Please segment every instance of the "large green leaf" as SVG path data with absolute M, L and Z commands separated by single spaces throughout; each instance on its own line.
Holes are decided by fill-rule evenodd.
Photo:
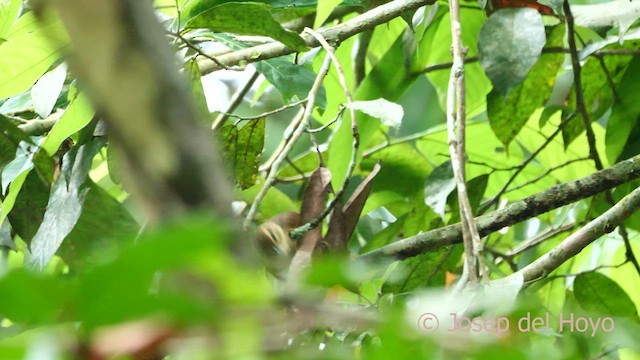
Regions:
M 32 240 L 30 247 L 31 253 L 26 261 L 29 267 L 39 270 L 43 270 L 58 249 L 65 238 L 73 229 L 81 214 L 84 201 L 89 188 L 84 186 L 93 158 L 104 144 L 104 139 L 99 139 L 73 148 L 64 156 L 62 173 L 58 177 L 52 187 L 48 204 L 43 220 Z
M 17 18 L 21 8 L 22 4 L 22 0 L 7 0 L 0 3 L 0 43 L 4 41 L 6 35 L 14 22 Z
M 640 92 L 640 83 L 638 80 L 640 77 L 640 58 L 634 57 L 625 72 L 616 91 L 618 95 L 613 105 L 613 110 L 607 125 L 606 142 L 606 152 L 610 163 L 615 163 L 625 147 L 627 140 L 632 140 L 629 137 L 640 116 L 640 102 L 637 97 Z
M 205 28 L 219 32 L 226 32 L 244 35 L 255 35 L 268 36 L 298 51 L 304 51 L 307 47 L 304 41 L 298 34 L 285 30 L 272 16 L 267 5 L 256 3 L 226 3 L 214 7 L 196 16 L 188 21 L 186 25 L 187 28 Z
M 190 19 L 218 5 L 229 3 L 262 3 L 271 7 L 273 15 L 285 13 L 297 14 L 296 18 L 313 12 L 318 7 L 318 0 L 232 0 L 195 0 L 187 2 L 185 6 L 181 10 L 181 27 Z M 362 6 L 366 5 L 366 0 L 346 0 L 341 2 L 343 6 Z M 278 21 L 285 21 L 279 17 Z M 288 15 L 286 19 L 292 19 Z
M 590 272 L 577 276 L 574 282 L 574 291 L 576 299 L 585 310 L 601 315 L 619 317 L 629 317 L 637 319 L 637 310 L 635 305 L 624 291 L 618 284 L 604 275 L 597 272 Z
M 52 64 L 60 58 L 68 43 L 59 20 L 49 16 L 42 19 L 36 19 L 32 11 L 19 18 L 8 35 L 7 41 L 0 43 L 0 68 L 4 70 L 0 72 L 0 99 L 5 98 L 21 93 L 33 85 L 49 68 Z
M 550 96 L 554 86 L 557 73 L 564 60 L 564 54 L 547 54 L 539 59 L 528 74 L 523 83 L 513 88 L 506 96 L 496 88 L 487 97 L 487 112 L 492 128 L 499 139 L 507 146 L 517 135 L 536 109 L 543 106 Z M 551 35 L 548 42 L 549 46 L 562 46 L 564 31 L 563 26 L 557 26 Z
M 481 65 L 497 90 L 504 94 L 522 82 L 531 68 L 537 61 L 546 42 L 546 38 L 541 15 L 535 10 L 527 7 L 514 9 L 501 9 L 493 13 L 483 26 L 478 38 L 478 46 Z

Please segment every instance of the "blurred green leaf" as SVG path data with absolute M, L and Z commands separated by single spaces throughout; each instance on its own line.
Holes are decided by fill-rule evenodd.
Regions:
M 444 285 L 444 273 L 441 267 L 446 260 L 450 253 L 449 249 L 442 248 L 437 250 L 401 261 L 390 276 L 388 280 L 382 285 L 382 293 L 392 293 L 399 294 L 409 292 L 418 288 L 430 285 Z
M 4 39 L 9 30 L 18 16 L 22 6 L 22 0 L 7 0 L 0 3 L 0 42 Z
M 629 317 L 637 320 L 637 310 L 635 305 L 621 287 L 606 276 L 597 272 L 588 272 L 577 276 L 574 282 L 574 291 L 576 299 L 583 309 L 598 315 L 616 317 Z
M 47 276 L 30 272 L 21 268 L 10 273 L 0 279 L 0 296 L 3 300 L 0 304 L 0 315 L 14 322 L 38 325 L 47 324 L 62 320 L 60 316 L 62 312 L 62 307 L 66 300 L 69 294 L 64 290 L 64 287 L 60 280 Z
M 29 12 L 18 19 L 7 36 L 7 41 L 0 43 L 0 66 L 3 70 L 0 74 L 0 99 L 9 97 L 20 93 L 26 90 L 34 84 L 62 54 L 64 48 L 68 45 L 68 41 L 63 34 L 61 22 L 50 14 L 42 19 L 36 19 L 33 12 Z

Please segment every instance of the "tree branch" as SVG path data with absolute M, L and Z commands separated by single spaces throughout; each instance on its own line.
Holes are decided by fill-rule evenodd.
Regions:
M 557 185 L 541 192 L 510 204 L 502 209 L 480 217 L 476 218 L 479 234 L 483 237 L 504 227 L 512 225 L 565 205 L 587 198 L 625 183 L 640 178 L 640 154 L 608 168 L 571 182 Z M 388 258 L 403 259 L 415 256 L 461 242 L 462 238 L 461 224 L 457 223 L 400 240 L 359 256 L 363 259 L 375 259 Z
M 629 194 L 607 211 L 568 237 L 552 250 L 547 253 L 516 273 L 522 275 L 525 282 L 529 282 L 544 278 L 548 274 L 559 267 L 566 261 L 580 252 L 588 245 L 603 235 L 612 231 L 618 226 L 622 225 L 625 220 L 635 212 L 640 209 L 640 188 L 637 188 Z
M 387 22 L 399 16 L 407 11 L 416 9 L 422 6 L 435 3 L 435 0 L 395 0 L 375 8 L 367 12 L 357 16 L 343 23 L 327 29 L 319 31 L 320 35 L 330 43 L 337 44 L 353 36 Z M 218 56 L 215 58 L 224 66 L 229 67 L 237 64 L 241 62 L 246 63 L 250 63 L 290 54 L 296 51 L 279 42 L 272 43 L 264 44 Z M 207 74 L 223 68 L 210 60 L 206 59 L 198 63 L 203 74 Z M 302 34 L 301 36 L 310 48 L 320 47 L 320 43 L 312 36 L 308 34 Z

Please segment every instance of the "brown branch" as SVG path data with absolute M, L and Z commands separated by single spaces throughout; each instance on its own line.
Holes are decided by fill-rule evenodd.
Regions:
M 481 255 L 481 247 L 479 234 L 473 217 L 473 213 L 467 193 L 466 188 L 465 161 L 465 118 L 466 112 L 465 93 L 464 60 L 466 51 L 463 46 L 461 35 L 460 5 L 458 0 L 449 0 L 449 11 L 451 20 L 452 50 L 453 60 L 449 78 L 447 98 L 447 116 L 448 144 L 458 197 L 459 209 L 462 226 L 465 259 L 463 277 L 459 286 L 464 286 L 467 279 L 472 286 L 478 284 L 478 275 L 486 276 L 485 268 L 479 263 L 478 259 Z
M 640 209 L 640 188 L 637 188 L 603 214 L 598 217 L 568 237 L 555 248 L 522 269 L 516 273 L 523 276 L 525 282 L 529 282 L 545 278 L 550 273 L 556 269 L 569 259 L 576 255 L 591 243 L 605 234 L 610 232 L 618 226 L 622 224 L 626 219 Z
M 640 155 L 634 157 L 618 163 L 609 168 L 594 173 L 571 182 L 557 185 L 522 200 L 511 203 L 504 208 L 476 218 L 480 236 L 483 237 L 491 233 L 560 207 L 592 196 L 633 180 L 640 178 Z M 400 240 L 364 254 L 359 258 L 372 260 L 385 258 L 404 259 L 432 251 L 447 246 L 460 243 L 462 239 L 462 226 L 458 223 L 430 231 Z
M 416 9 L 427 4 L 433 4 L 436 0 L 395 0 L 372 9 L 341 24 L 319 31 L 320 35 L 330 43 L 339 43 L 353 36 L 368 30 L 372 29 L 378 25 L 385 23 L 401 15 L 407 11 Z M 268 43 L 236 51 L 216 57 L 217 61 L 228 67 L 241 63 L 251 63 L 272 58 L 294 53 L 296 51 L 279 42 Z M 223 68 L 212 61 L 207 59 L 200 62 L 200 69 L 204 75 Z M 321 45 L 312 35 L 302 34 L 302 38 L 304 39 L 307 46 L 311 48 L 319 47 Z

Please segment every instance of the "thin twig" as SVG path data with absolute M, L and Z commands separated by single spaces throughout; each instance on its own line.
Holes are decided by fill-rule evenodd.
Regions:
M 170 35 L 173 36 L 182 41 L 183 44 L 196 52 L 196 54 L 204 57 L 210 60 L 223 69 L 229 70 L 230 68 L 221 63 L 217 58 L 208 54 L 201 49 L 195 45 L 189 40 L 184 37 L 178 32 L 169 32 Z
M 352 154 L 343 183 L 329 204 L 321 214 L 308 223 L 290 231 L 292 238 L 296 238 L 300 237 L 305 233 L 317 227 L 330 212 L 341 199 L 348 185 L 357 162 L 357 154 L 359 146 L 359 136 L 357 120 L 355 111 L 353 107 L 349 105 L 349 109 L 351 120 L 351 127 L 353 139 Z M 348 104 L 352 103 L 353 99 L 350 91 L 342 68 L 333 48 L 320 33 L 316 32 L 310 28 L 306 28 L 305 31 L 313 36 L 321 45 L 325 50 L 328 56 L 330 57 L 338 75 L 339 80 L 345 94 Z
M 569 236 L 553 249 L 517 272 L 517 274 L 521 275 L 526 283 L 543 279 L 550 273 L 577 254 L 594 241 L 614 229 L 630 216 L 640 209 L 640 188 L 637 188 L 601 215 L 587 224 L 583 227 Z
M 272 110 L 264 112 L 258 115 L 250 116 L 240 116 L 229 112 L 225 112 L 219 113 L 228 117 L 232 117 L 238 119 L 237 123 L 244 121 L 249 121 L 256 120 L 270 116 L 284 111 L 289 109 L 306 103 L 308 98 L 304 98 L 306 99 L 299 100 Z
M 584 98 L 582 89 L 581 66 L 575 39 L 574 20 L 568 0 L 564 0 L 563 7 L 566 18 L 567 28 L 567 37 L 571 56 L 573 72 L 576 97 L 576 110 L 581 116 L 586 132 L 587 139 L 589 146 L 589 152 L 590 156 L 594 162 L 597 170 L 603 170 L 603 165 L 597 152 L 595 135 L 591 126 L 590 118 L 584 102 Z
M 213 132 L 217 132 L 222 126 L 228 117 L 227 113 L 228 114 L 233 112 L 242 102 L 247 93 L 251 89 L 255 82 L 258 78 L 260 74 L 257 70 L 251 76 L 244 86 L 235 93 L 226 112 L 220 113 L 213 122 L 212 127 Z
M 589 149 L 589 156 L 594 162 L 595 166 L 598 171 L 604 168 L 597 150 L 595 134 L 591 126 L 591 121 L 584 100 L 581 78 L 581 67 L 575 40 L 574 19 L 569 4 L 568 0 L 564 0 L 563 7 L 566 17 L 568 37 L 568 41 L 572 62 L 576 100 L 576 109 L 581 114 L 586 133 Z M 625 244 L 627 258 L 634 266 L 640 276 L 640 264 L 634 254 L 631 247 L 626 230 L 621 222 L 619 230 Z M 611 191 L 606 191 L 605 196 L 608 203 L 613 206 L 615 202 L 613 197 Z
M 468 277 L 471 285 L 477 285 L 479 275 L 488 280 L 487 269 L 482 266 L 482 262 L 478 260 L 481 255 L 482 249 L 481 242 L 466 189 L 465 160 L 465 120 L 466 114 L 465 93 L 464 60 L 466 51 L 463 47 L 461 33 L 460 8 L 459 0 L 449 0 L 449 9 L 451 21 L 452 49 L 453 61 L 449 80 L 447 98 L 447 120 L 449 151 L 457 190 L 463 233 L 463 239 L 465 254 L 465 267 L 464 271 Z
M 537 149 L 526 159 L 518 166 L 516 170 L 510 177 L 497 194 L 487 201 L 481 205 L 479 210 L 479 214 L 483 213 L 494 204 L 498 202 L 501 196 L 505 193 L 509 186 L 531 161 L 533 161 L 538 155 L 543 150 L 550 144 L 557 135 L 561 133 L 565 125 L 575 117 L 575 112 L 564 119 L 558 127 L 545 141 L 541 146 Z
M 293 118 L 283 133 L 283 140 L 279 143 L 277 147 L 266 162 L 259 167 L 259 171 L 269 173 L 274 163 L 280 156 L 289 142 L 293 135 L 295 131 L 299 126 L 304 117 L 305 107 L 302 107 L 298 112 Z
M 346 108 L 347 107 L 341 106 L 340 106 L 339 110 L 336 116 L 330 121 L 326 124 L 314 129 L 307 129 L 306 132 L 311 134 L 323 131 L 338 121 L 340 117 Z
M 576 162 L 589 160 L 591 158 L 585 157 L 581 158 L 573 159 L 548 169 L 542 174 L 535 178 L 522 184 L 509 189 L 505 191 L 505 194 L 514 191 L 518 190 L 525 187 L 533 184 L 541 180 L 553 172 L 569 165 Z
M 321 87 L 322 83 L 328 72 L 331 62 L 331 57 L 327 54 L 325 58 L 307 98 L 307 104 L 304 108 L 304 111 L 301 120 L 283 150 L 273 163 L 263 186 L 251 205 L 243 224 L 244 229 L 248 228 L 256 214 L 259 205 L 269 189 L 275 181 L 278 170 L 280 166 L 288 154 L 304 131 L 312 115 L 317 95 Z

